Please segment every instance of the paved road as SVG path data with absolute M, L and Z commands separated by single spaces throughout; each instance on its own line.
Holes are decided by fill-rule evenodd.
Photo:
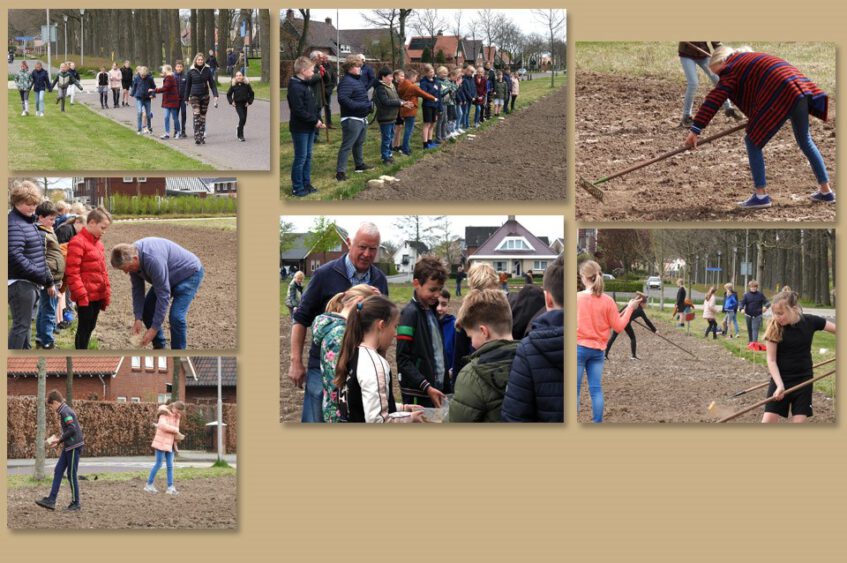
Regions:
M 235 138 L 238 119 L 235 110 L 226 103 L 225 94 L 227 87 L 222 85 L 219 89 L 220 104 L 217 109 L 210 105 L 207 115 L 207 136 L 205 145 L 196 145 L 191 137 L 192 121 L 190 105 L 186 123 L 190 138 L 164 141 L 157 139 L 164 131 L 164 114 L 161 107 L 161 95 L 152 101 L 154 139 L 186 155 L 204 162 L 220 170 L 252 170 L 269 171 L 271 159 L 271 127 L 270 102 L 258 99 L 249 107 L 245 135 L 247 142 L 241 143 Z M 135 130 L 136 126 L 136 114 L 134 104 L 128 107 L 101 109 L 95 79 L 83 79 L 81 83 L 85 92 L 76 94 L 75 101 L 83 103 L 98 113 Z M 9 65 L 10 72 L 17 72 L 19 61 Z M 161 86 L 161 77 L 156 77 L 157 85 Z M 14 81 L 9 81 L 9 88 L 14 88 Z M 35 61 L 28 61 L 32 70 Z
M 280 123 L 287 123 L 290 119 L 290 113 L 286 98 L 281 95 L 280 102 Z M 338 105 L 336 93 L 337 92 L 333 91 L 331 101 L 332 113 L 335 115 L 340 113 L 340 109 Z M 549 78 L 549 74 L 535 74 L 534 79 L 536 80 L 545 78 Z M 340 127 L 340 124 L 333 124 Z
M 80 459 L 80 475 L 103 473 L 110 473 L 131 472 L 151 469 L 154 460 L 152 456 L 114 457 L 87 457 L 83 455 Z M 181 454 L 174 464 L 175 468 L 208 468 L 216 459 L 215 454 L 194 454 L 186 452 Z M 12 459 L 7 461 L 7 475 L 20 474 L 32 474 L 36 462 L 32 459 Z M 56 463 L 56 458 L 50 458 L 45 461 L 45 474 L 51 475 Z M 232 466 L 237 468 L 237 455 L 228 455 L 224 459 Z

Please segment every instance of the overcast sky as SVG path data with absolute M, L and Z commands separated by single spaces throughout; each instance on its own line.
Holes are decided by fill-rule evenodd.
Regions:
M 327 17 L 332 18 L 334 24 L 340 29 L 357 29 L 374 27 L 361 16 L 365 13 L 369 13 L 369 10 L 350 9 L 316 9 L 312 8 L 310 13 L 311 19 L 315 21 L 323 21 Z M 509 17 L 526 35 L 536 31 L 546 37 L 549 32 L 537 16 L 533 14 L 533 10 L 515 10 L 492 10 L 496 13 L 502 13 Z M 469 35 L 468 31 L 470 22 L 477 18 L 477 9 L 456 10 L 452 9 L 439 9 L 437 13 L 449 22 L 447 27 L 444 31 L 445 34 L 453 34 L 453 27 L 457 13 L 463 11 L 462 20 L 463 34 Z M 414 26 L 407 26 L 407 38 L 414 34 Z M 561 34 L 566 36 L 566 24 Z M 302 18 L 298 12 L 295 17 Z M 281 12 L 284 16 L 285 9 Z
M 383 240 L 400 241 L 405 237 L 395 225 L 396 216 L 364 216 L 346 215 L 344 216 L 327 216 L 344 229 L 350 231 L 356 230 L 362 222 L 371 221 L 378 225 Z M 562 216 L 543 216 L 539 215 L 523 216 L 518 215 L 515 219 L 537 236 L 547 236 L 551 241 L 557 238 L 562 238 L 564 231 L 564 220 Z M 471 215 L 449 215 L 453 234 L 464 238 L 465 226 L 501 226 L 508 218 L 504 215 L 491 216 Z M 314 221 L 315 216 L 282 216 L 283 220 L 294 224 L 294 232 L 308 232 Z

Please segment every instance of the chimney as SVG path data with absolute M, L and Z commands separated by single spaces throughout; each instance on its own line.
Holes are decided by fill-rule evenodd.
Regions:
M 439 29 L 437 33 L 437 36 L 443 36 L 443 30 Z
M 326 24 L 331 26 L 332 24 L 332 18 L 330 17 L 328 17 L 324 20 Z
M 509 215 L 507 221 L 508 222 L 512 222 L 516 221 L 516 216 L 514 215 Z

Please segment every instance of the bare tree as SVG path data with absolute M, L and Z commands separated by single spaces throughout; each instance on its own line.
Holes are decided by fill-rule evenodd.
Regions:
M 258 9 L 259 27 L 259 39 L 262 56 L 261 57 L 261 80 L 265 83 L 269 82 L 270 78 L 270 69 L 271 55 L 270 24 L 271 26 L 270 11 L 267 9 Z
M 533 12 L 537 20 L 547 28 L 549 35 L 549 50 L 551 58 L 551 89 L 555 84 L 555 76 L 556 62 L 553 57 L 555 53 L 555 42 L 558 34 L 562 33 L 565 20 L 565 11 L 556 9 L 535 9 Z
M 362 14 L 362 16 L 368 23 L 377 27 L 387 26 L 389 31 L 390 41 L 391 62 L 393 68 L 398 68 L 397 60 L 398 54 L 396 42 L 397 34 L 397 29 L 400 9 L 373 9 L 370 14 Z
M 458 64 L 459 53 L 460 55 L 460 49 L 462 42 L 462 20 L 463 10 L 457 10 L 455 18 L 453 22 L 454 26 L 452 29 L 454 34 L 457 38 L 456 45 L 456 52 L 454 55 L 454 62 Z
M 408 18 L 413 15 L 414 11 L 413 9 L 398 9 L 398 38 L 399 42 L 398 51 L 398 66 L 402 68 L 405 64 L 405 53 L 406 31 L 406 27 Z
M 430 37 L 430 43 L 429 45 L 432 56 L 432 61 L 435 61 L 435 47 L 437 35 L 442 32 L 446 24 L 444 18 L 439 14 L 437 9 L 417 10 L 416 16 L 412 24 L 417 33 L 422 36 L 426 36 Z
M 497 40 L 498 18 L 498 14 L 489 9 L 477 10 L 477 18 L 476 22 L 481 31 L 486 39 L 487 45 L 483 45 L 483 52 L 484 62 L 488 61 L 488 53 L 486 53 L 485 48 L 495 48 L 495 43 Z M 494 57 L 492 56 L 492 62 Z
M 303 24 L 297 46 L 296 56 L 300 56 L 303 55 L 307 45 L 309 26 L 311 17 L 310 14 L 310 9 L 298 9 L 303 18 Z

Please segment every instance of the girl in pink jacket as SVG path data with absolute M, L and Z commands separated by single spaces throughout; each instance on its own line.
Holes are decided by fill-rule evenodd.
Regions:
M 173 461 L 176 442 L 185 437 L 179 431 L 179 425 L 181 417 L 185 410 L 184 402 L 177 401 L 169 405 L 161 405 L 158 410 L 158 419 L 156 425 L 156 433 L 151 446 L 156 452 L 155 463 L 151 471 L 144 489 L 147 492 L 154 493 L 158 492 L 153 483 L 164 459 L 167 469 L 167 494 L 174 495 L 178 494 L 173 482 Z

